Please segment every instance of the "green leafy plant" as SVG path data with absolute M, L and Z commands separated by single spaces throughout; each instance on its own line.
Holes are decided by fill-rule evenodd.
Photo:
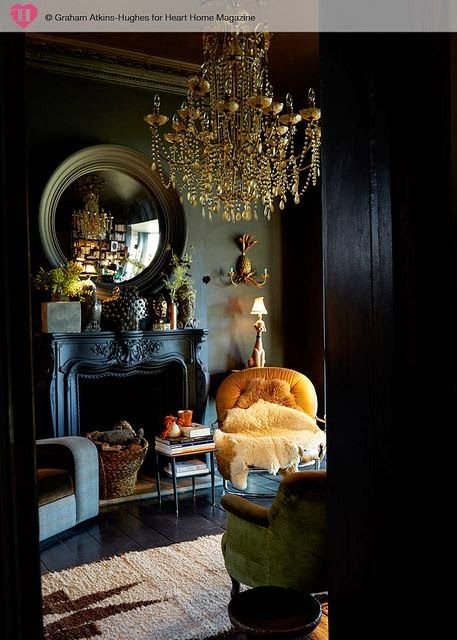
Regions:
M 58 295 L 62 295 L 72 297 L 80 297 L 82 292 L 82 284 L 80 278 L 82 270 L 82 266 L 73 260 L 60 266 L 47 270 L 41 267 L 33 278 L 33 285 L 37 290 L 51 294 Z
M 164 286 L 168 293 L 172 302 L 176 302 L 179 296 L 179 292 L 187 289 L 193 291 L 193 283 L 190 272 L 190 268 L 192 263 L 192 253 L 186 253 L 181 258 L 178 256 L 170 249 L 170 262 L 169 260 L 170 273 L 162 273 Z

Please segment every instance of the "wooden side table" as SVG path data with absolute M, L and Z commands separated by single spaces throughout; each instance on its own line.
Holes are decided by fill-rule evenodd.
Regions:
M 170 459 L 172 473 L 173 489 L 176 515 L 179 515 L 179 509 L 177 485 L 177 477 L 176 458 L 194 457 L 197 455 L 208 453 L 210 458 L 210 469 L 204 473 L 184 475 L 179 477 L 192 477 L 192 486 L 193 496 L 195 499 L 195 479 L 196 475 L 202 476 L 210 474 L 211 478 L 211 491 L 212 505 L 215 506 L 215 464 L 214 457 L 215 447 L 214 443 L 208 443 L 207 447 L 196 450 L 190 450 L 192 447 L 180 449 L 171 453 L 166 453 L 159 451 L 155 448 L 156 476 L 157 493 L 159 504 L 161 506 L 161 481 L 160 476 L 159 455 Z

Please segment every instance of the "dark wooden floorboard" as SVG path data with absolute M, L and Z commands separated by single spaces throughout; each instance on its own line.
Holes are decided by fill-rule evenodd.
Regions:
M 77 556 L 79 560 L 79 564 L 89 563 L 97 561 L 108 556 L 107 551 L 100 540 L 99 540 L 90 534 L 86 524 L 86 527 L 82 530 L 69 530 L 58 535 L 58 539 L 62 541 L 71 552 Z
M 99 515 L 96 521 L 90 524 L 86 531 L 99 542 L 103 550 L 103 557 L 109 557 L 122 554 L 131 551 L 136 551 L 141 550 L 141 546 L 129 536 L 119 529 L 116 523 L 111 521 L 110 513 L 102 510 Z
M 176 517 L 174 504 L 173 500 L 164 499 L 161 508 L 157 507 L 156 503 L 148 505 L 148 501 L 143 501 L 136 503 L 129 503 L 127 508 L 130 513 L 170 540 L 175 543 L 194 539 L 201 536 L 223 533 L 223 529 L 204 517 L 188 508 L 188 500 L 182 499 L 180 501 L 180 515 Z M 191 496 L 189 500 L 192 501 Z
M 77 554 L 73 553 L 69 547 L 63 542 L 56 537 L 49 540 L 49 546 L 41 552 L 41 560 L 48 569 L 50 571 L 58 571 L 82 564 Z
M 143 549 L 152 548 L 169 545 L 172 541 L 151 527 L 142 520 L 136 517 L 123 506 L 121 507 L 109 507 L 109 520 L 111 524 L 116 526 L 126 535 L 133 540 Z

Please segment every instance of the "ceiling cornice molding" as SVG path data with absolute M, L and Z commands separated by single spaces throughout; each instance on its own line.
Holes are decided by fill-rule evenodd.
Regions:
M 166 92 L 178 95 L 187 95 L 187 80 L 188 76 L 199 71 L 200 67 L 196 64 L 132 52 L 119 49 L 46 34 L 31 34 L 27 36 L 26 59 L 29 67 L 63 75 L 143 88 L 149 90 Z

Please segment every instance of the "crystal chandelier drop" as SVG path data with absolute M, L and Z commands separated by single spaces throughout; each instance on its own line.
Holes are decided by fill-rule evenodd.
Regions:
M 270 45 L 270 33 L 212 33 L 203 35 L 204 60 L 200 75 L 188 79 L 188 97 L 172 118 L 171 131 L 164 133 L 163 140 L 158 130 L 170 119 L 160 112 L 160 97 L 155 95 L 153 111 L 144 118 L 152 133 L 152 169 L 158 171 L 165 186 L 178 188 L 191 204 L 202 207 L 203 215 L 221 213 L 226 221 L 250 220 L 257 217 L 259 208 L 269 220 L 276 201 L 283 210 L 289 195 L 297 205 L 310 185 L 316 185 L 320 172 L 320 109 L 316 108 L 314 91 L 310 89 L 308 94 L 309 106 L 295 112 L 291 94 L 287 94 L 284 104 L 275 99 L 267 68 L 267 55 Z M 300 151 L 295 141 L 301 122 L 303 126 L 303 140 Z
M 95 175 L 82 176 L 78 181 L 77 188 L 81 194 L 83 201 L 83 208 L 74 212 L 72 216 L 73 223 L 73 227 L 77 237 L 94 240 L 99 239 L 105 239 L 112 229 L 113 216 L 99 207 L 99 197 L 100 191 L 104 184 L 103 178 Z

